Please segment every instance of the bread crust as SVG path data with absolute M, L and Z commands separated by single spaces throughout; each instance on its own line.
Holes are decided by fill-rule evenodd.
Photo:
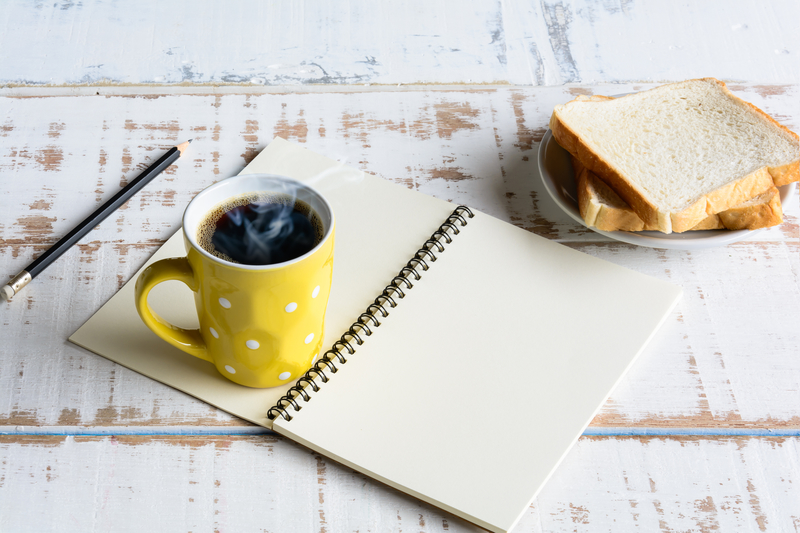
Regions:
M 646 192 L 623 176 L 619 170 L 592 150 L 581 136 L 560 119 L 559 112 L 563 106 L 556 106 L 550 120 L 550 128 L 556 141 L 615 191 L 631 208 L 645 224 L 665 233 L 682 232 L 691 229 L 708 217 L 735 206 L 774 187 L 800 180 L 800 160 L 773 167 L 765 167 L 710 192 L 682 211 L 675 213 L 661 212 L 653 202 L 649 201 Z M 724 83 L 713 78 L 703 78 L 699 80 L 718 84 L 723 91 L 736 102 L 743 105 L 786 133 L 799 143 L 798 135 L 780 124 L 757 107 L 735 96 Z M 594 96 L 578 98 L 572 101 L 599 101 L 614 99 L 611 97 Z
M 774 187 L 745 205 L 741 205 L 720 213 L 719 217 L 725 228 L 732 230 L 746 229 L 751 230 L 769 227 L 783 223 L 782 205 L 780 199 L 780 192 Z
M 571 157 L 576 179 L 580 213 L 587 225 L 603 231 L 631 231 L 654 230 L 654 227 L 647 226 L 613 190 L 584 166 L 578 159 Z M 708 215 L 690 230 L 694 231 L 722 229 L 737 230 L 753 230 L 777 225 L 783 222 L 780 194 L 777 188 L 771 187 L 768 191 L 718 214 Z
M 691 229 L 691 231 L 708 230 L 713 230 L 726 229 L 721 220 L 719 215 L 710 215 L 705 219 Z
M 768 170 L 772 177 L 776 187 L 787 185 L 790 183 L 800 181 L 800 160 L 786 165 L 775 167 L 768 167 Z
M 697 225 L 701 220 L 710 215 L 717 214 L 733 207 L 773 188 L 774 184 L 771 176 L 766 167 L 764 167 L 738 180 L 727 184 L 709 193 L 681 212 L 670 214 L 671 219 L 672 231 L 679 233 L 686 231 Z
M 629 208 L 621 206 L 617 207 L 605 205 L 594 197 L 594 191 L 602 187 L 607 188 L 606 195 L 619 198 L 614 192 L 576 159 L 572 157 L 573 167 L 575 172 L 578 196 L 579 210 L 582 217 L 588 226 L 597 228 L 602 231 L 639 231 L 653 228 L 645 228 L 644 222 Z

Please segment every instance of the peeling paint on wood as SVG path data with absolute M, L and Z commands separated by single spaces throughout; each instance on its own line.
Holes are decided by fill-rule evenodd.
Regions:
M 327 155 L 425 193 L 466 204 L 581 251 L 683 286 L 685 294 L 676 311 L 592 423 L 593 427 L 756 429 L 798 429 L 797 307 L 800 246 L 797 217 L 790 213 L 784 226 L 759 234 L 757 240 L 717 249 L 688 252 L 644 249 L 610 241 L 573 223 L 551 203 L 537 174 L 536 153 L 553 106 L 585 93 L 614 94 L 635 90 L 633 85 L 590 87 L 404 92 L 170 96 L 151 98 L 0 98 L 0 171 L 9 187 L 0 198 L 0 262 L 9 275 L 18 271 L 177 141 L 195 137 L 190 153 L 149 185 L 26 288 L 25 298 L 2 308 L 3 356 L 0 366 L 0 426 L 33 428 L 53 426 L 150 428 L 157 426 L 246 427 L 246 423 L 63 341 L 126 281 L 179 225 L 183 208 L 193 195 L 217 180 L 237 173 L 278 133 Z M 49 437 L 17 435 L 0 437 L 0 515 L 21 519 L 21 514 L 5 513 L 4 502 L 20 507 L 15 494 L 33 495 L 43 520 L 67 505 L 78 513 L 79 528 L 108 529 L 111 518 L 133 513 L 138 526 L 147 527 L 136 506 L 158 507 L 179 486 L 180 505 L 204 505 L 219 511 L 216 524 L 245 530 L 255 523 L 236 523 L 238 505 L 272 505 L 269 517 L 258 516 L 258 527 L 306 524 L 310 530 L 378 530 L 390 524 L 421 531 L 471 531 L 475 528 L 274 437 Z M 660 438 L 584 437 L 520 523 L 519 531 L 615 530 L 624 528 L 687 530 L 776 530 L 796 519 L 787 509 L 797 496 L 797 438 Z M 747 83 L 734 90 L 797 130 L 797 85 L 775 91 Z M 72 501 L 60 484 L 96 489 L 104 498 L 84 503 Z M 141 492 L 164 475 L 171 491 L 151 490 L 160 501 L 141 500 Z M 52 170 L 35 158 L 48 149 L 61 155 Z M 243 483 L 242 471 L 259 473 L 254 483 Z M 284 499 L 275 486 L 304 494 Z M 154 463 L 176 470 L 165 474 L 147 468 Z M 704 478 L 686 464 L 705 464 Z M 21 462 L 22 468 L 7 467 L 11 455 Z M 172 529 L 194 528 L 178 520 Z
M 573 17 L 570 7 L 560 2 L 543 2 L 545 22 L 547 26 L 550 45 L 558 61 L 562 83 L 572 83 L 581 81 L 577 66 L 571 52 L 568 36 L 569 27 Z
M 300 529 L 304 531 L 409 530 L 422 532 L 479 532 L 476 527 L 392 489 L 277 436 L 124 436 L 0 436 L 0 456 L 15 459 L 0 464 L 0 514 L 10 530 L 108 530 L 125 516 L 125 524 L 152 531 L 196 529 L 197 516 L 209 516 L 216 529 L 242 531 Z M 797 462 L 800 455 L 797 439 L 728 438 L 712 441 L 694 438 L 621 438 L 593 437 L 580 439 L 513 531 L 520 532 L 624 531 L 791 531 L 798 521 L 796 502 L 800 499 Z M 37 501 L 40 513 L 20 512 L 29 501 Z M 61 526 L 60 516 L 70 516 L 67 529 Z
M 5 1 L 0 47 L 5 52 L 0 71 L 0 84 L 18 85 L 199 84 L 240 84 L 244 86 L 401 84 L 416 83 L 507 83 L 523 85 L 677 80 L 710 75 L 729 80 L 758 80 L 766 84 L 795 82 L 800 74 L 793 37 L 800 11 L 794 0 L 775 0 L 767 3 L 729 2 L 722 7 L 718 2 L 686 4 L 675 10 L 669 3 L 622 0 L 545 0 L 540 2 L 460 0 L 437 2 L 366 3 L 353 6 L 314 0 L 298 3 L 279 3 L 245 0 L 223 9 L 211 2 L 197 2 L 181 10 L 181 26 L 176 29 L 168 17 L 149 17 L 160 5 L 151 0 L 124 7 L 110 0 L 71 2 L 31 3 L 24 0 Z M 131 26 L 158 37 L 143 39 Z M 236 28 L 236 38 L 231 38 L 229 28 Z
M 175 142 L 175 138 L 196 138 L 188 155 L 155 180 L 26 289 L 32 308 L 9 305 L 2 327 L 36 322 L 69 307 L 68 318 L 37 332 L 28 325 L 8 336 L 14 362 L 39 361 L 29 369 L 37 378 L 16 382 L 16 372 L 6 377 L 15 400 L 0 407 L 1 418 L 8 424 L 41 425 L 56 424 L 64 408 L 78 411 L 81 425 L 171 424 L 208 419 L 208 407 L 165 390 L 156 397 L 164 406 L 177 401 L 183 416 L 132 398 L 109 409 L 91 399 L 76 404 L 69 399 L 84 385 L 82 364 L 93 369 L 92 383 L 108 383 L 106 371 L 114 366 L 58 340 L 66 337 L 125 282 L 157 246 L 177 229 L 184 207 L 193 195 L 222 177 L 235 174 L 281 130 L 318 151 L 430 195 L 473 206 L 543 236 L 565 242 L 585 252 L 682 285 L 686 293 L 673 323 L 665 328 L 660 350 L 635 369 L 636 378 L 624 382 L 594 422 L 597 426 L 692 427 L 798 427 L 797 414 L 789 406 L 800 404 L 791 372 L 769 373 L 768 368 L 791 368 L 798 340 L 791 313 L 775 313 L 777 309 L 796 309 L 799 240 L 796 217 L 788 214 L 785 226 L 759 234 L 759 240 L 722 249 L 693 252 L 660 251 L 613 243 L 575 224 L 554 206 L 542 187 L 536 171 L 536 150 L 553 105 L 572 99 L 577 88 L 552 88 L 535 90 L 501 89 L 489 91 L 294 95 L 163 96 L 159 98 L 70 98 L 0 99 L 11 135 L 0 142 L 0 169 L 7 176 L 26 176 L 6 181 L 11 185 L 0 210 L 0 256 L 9 276 L 19 270 Z M 793 106 L 799 88 L 782 89 L 782 96 L 761 96 L 765 91 L 744 86 L 737 92 L 770 112 L 784 112 L 796 123 Z M 43 146 L 56 146 L 65 154 L 59 171 L 36 174 L 37 165 L 19 153 L 33 154 Z M 52 382 L 43 365 L 54 358 L 66 363 L 67 382 Z M 26 384 L 43 381 L 59 400 L 45 400 Z M 768 305 L 762 297 L 776 286 L 783 287 L 778 306 Z M 146 380 L 126 371 L 133 392 Z M 753 310 L 752 321 L 737 311 L 745 300 Z M 731 336 L 713 333 L 720 322 L 731 325 Z M 751 359 L 757 352 L 763 371 L 753 371 Z M 744 287 L 724 283 L 730 279 L 749 279 Z M 769 332 L 769 353 L 763 353 L 764 338 L 759 332 Z M 51 136 L 52 124 L 63 124 L 56 139 Z M 610 91 L 624 92 L 632 88 L 614 85 Z M 224 415 L 213 423 L 232 423 Z M 86 121 L 93 112 L 104 119 Z M 66 354 L 80 362 L 73 368 Z M 16 208 L 13 199 L 27 199 Z M 607 86 L 593 90 L 608 94 Z
M 795 202 L 782 226 L 727 248 L 689 252 L 648 250 L 612 242 L 575 224 L 552 204 L 539 181 L 535 155 L 554 105 L 584 94 L 612 95 L 651 88 L 653 83 L 710 75 L 732 81 L 730 88 L 795 131 L 800 130 L 800 68 L 793 39 L 800 6 L 795 0 L 685 4 L 617 0 L 467 1 L 368 3 L 243 1 L 223 7 L 206 1 L 183 5 L 181 21 L 148 16 L 163 7 L 150 0 L 127 6 L 108 0 L 8 1 L 0 17 L 0 92 L 21 98 L 0 98 L 0 276 L 16 273 L 173 144 L 195 137 L 192 150 L 48 269 L 12 304 L 0 304 L 0 425 L 17 433 L 0 437 L 0 515 L 4 529 L 55 531 L 133 529 L 153 531 L 478 531 L 473 526 L 397 492 L 277 436 L 32 435 L 37 429 L 80 428 L 133 432 L 176 427 L 248 430 L 248 424 L 63 341 L 107 300 L 178 226 L 184 206 L 201 188 L 240 171 L 276 134 L 420 192 L 471 206 L 573 248 L 683 286 L 686 296 L 591 426 L 656 430 L 791 430 L 800 428 L 797 354 L 800 287 L 800 233 Z M 791 531 L 800 528 L 798 438 L 702 436 L 692 437 L 581 437 L 514 531 Z M 85 96 L 52 98 L 45 85 L 61 86 L 61 94 Z M 408 83 L 431 84 L 402 92 Z M 202 94 L 236 89 L 240 94 Z M 257 88 L 271 94 L 242 94 Z

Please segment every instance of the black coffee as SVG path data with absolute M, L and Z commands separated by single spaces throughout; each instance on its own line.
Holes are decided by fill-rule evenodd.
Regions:
M 205 218 L 198 231 L 198 243 L 208 252 L 227 261 L 250 265 L 269 265 L 292 260 L 309 252 L 321 241 L 324 233 L 321 218 L 307 203 L 287 195 L 266 193 L 252 193 L 231 199 L 212 210 Z

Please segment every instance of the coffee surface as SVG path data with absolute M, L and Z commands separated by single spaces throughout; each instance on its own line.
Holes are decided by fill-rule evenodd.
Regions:
M 324 229 L 320 216 L 306 203 L 284 194 L 264 193 L 250 193 L 232 198 L 216 207 L 206 215 L 198 230 L 197 241 L 203 249 L 215 256 L 231 262 L 252 265 L 268 265 L 286 262 L 301 256 L 312 250 L 323 239 Z

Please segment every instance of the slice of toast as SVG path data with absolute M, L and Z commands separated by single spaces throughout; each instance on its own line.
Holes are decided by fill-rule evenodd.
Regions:
M 783 222 L 783 212 L 778 188 L 774 187 L 769 190 L 735 207 L 718 214 L 722 224 L 727 229 L 733 230 L 744 229 L 752 230 L 774 226 Z
M 654 230 L 655 228 L 644 223 L 623 199 L 618 196 L 612 189 L 573 157 L 572 160 L 576 178 L 580 213 L 586 224 L 603 231 L 631 231 Z M 783 220 L 779 191 L 774 187 L 768 191 L 721 213 L 708 216 L 690 230 L 726 229 L 733 230 L 745 229 L 750 230 L 768 227 L 780 224 Z
M 699 79 L 672 84 L 619 98 L 582 97 L 555 108 L 550 124 L 555 139 L 617 193 L 649 227 L 666 233 L 687 231 L 709 217 L 729 209 L 781 185 L 800 180 L 800 141 L 797 135 L 780 125 L 763 112 L 733 95 L 722 82 L 712 79 Z

